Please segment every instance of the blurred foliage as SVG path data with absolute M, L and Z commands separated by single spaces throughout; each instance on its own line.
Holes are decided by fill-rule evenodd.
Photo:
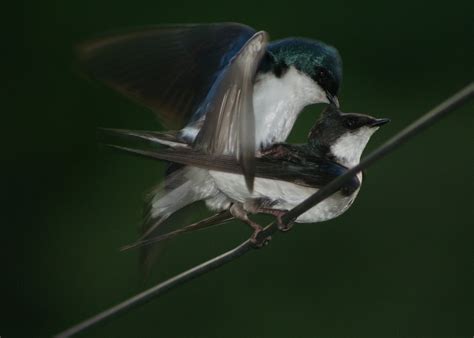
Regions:
M 137 252 L 119 253 L 118 248 L 136 238 L 144 194 L 162 178 L 163 164 L 112 152 L 97 145 L 95 127 L 161 129 L 152 114 L 105 88 L 82 78 L 73 63 L 73 47 L 77 42 L 98 33 L 119 28 L 161 23 L 237 21 L 268 31 L 273 39 L 289 36 L 315 37 L 338 47 L 344 59 L 344 80 L 341 100 L 343 109 L 391 118 L 393 122 L 377 134 L 369 146 L 370 150 L 473 79 L 473 1 L 322 2 L 254 1 L 227 2 L 177 1 L 45 1 L 11 2 L 4 11 L 6 26 L 2 55 L 5 76 L 2 142 L 8 153 L 2 159 L 5 168 L 2 199 L 2 255 L 3 261 L 0 333 L 2 337 L 47 337 L 156 283 L 238 244 L 250 234 L 249 229 L 237 223 L 182 237 L 170 242 L 155 273 L 145 283 L 138 274 Z M 347 213 L 332 222 L 297 226 L 289 234 L 275 236 L 270 246 L 230 264 L 83 335 L 87 337 L 471 337 L 474 331 L 473 200 L 473 104 L 456 112 L 369 170 L 358 200 Z M 293 142 L 305 141 L 307 131 L 321 110 L 321 105 L 305 110 L 289 140 Z M 190 217 L 207 214 L 202 207 Z

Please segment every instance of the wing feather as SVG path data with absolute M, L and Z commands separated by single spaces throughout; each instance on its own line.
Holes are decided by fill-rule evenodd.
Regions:
M 101 81 L 130 98 L 148 107 L 156 113 L 165 125 L 171 129 L 180 128 L 190 119 L 199 117 L 192 117 L 199 106 L 206 97 L 220 71 L 226 67 L 231 59 L 256 31 L 250 27 L 235 23 L 220 23 L 216 24 L 201 24 L 145 27 L 121 33 L 111 34 L 85 42 L 78 47 L 79 61 L 83 69 L 92 77 Z
M 341 165 L 328 159 L 308 156 L 305 160 L 300 161 L 296 158 L 289 160 L 267 157 L 255 158 L 255 177 L 266 178 L 290 182 L 300 185 L 315 188 L 319 188 L 327 184 L 337 177 L 345 173 L 348 169 Z M 108 145 L 111 147 L 145 157 L 177 163 L 201 168 L 238 174 L 243 174 L 243 171 L 235 157 L 228 155 L 217 155 L 199 152 L 191 149 L 181 148 L 158 150 L 144 150 Z M 352 190 L 356 188 L 361 184 L 355 175 L 353 180 L 346 185 Z
M 207 100 L 203 103 L 205 111 L 205 121 L 196 141 L 196 148 L 209 153 L 218 155 L 225 154 L 233 154 L 238 160 L 250 191 L 253 187 L 253 180 L 255 173 L 255 120 L 253 106 L 253 84 L 258 65 L 265 53 L 268 40 L 268 34 L 262 31 L 253 35 L 231 61 L 228 67 L 220 75 L 211 89 Z

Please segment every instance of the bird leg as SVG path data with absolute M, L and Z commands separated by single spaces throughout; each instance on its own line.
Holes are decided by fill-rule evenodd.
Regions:
M 286 224 L 282 221 L 282 217 L 288 210 L 275 209 L 271 207 L 275 204 L 275 201 L 271 201 L 265 198 L 258 198 L 256 199 L 247 200 L 244 205 L 245 210 L 255 214 L 261 213 L 271 215 L 275 217 L 278 225 L 279 230 L 283 232 L 289 231 L 292 227 L 294 223 Z
M 264 229 L 257 223 L 253 221 L 249 218 L 246 210 L 244 209 L 242 204 L 238 203 L 234 203 L 230 208 L 230 212 L 232 216 L 236 218 L 249 225 L 254 231 L 250 239 L 252 243 L 256 248 L 260 248 L 267 244 L 271 240 L 271 236 L 268 237 L 262 240 L 258 238 L 259 233 Z
M 285 224 L 282 220 L 282 216 L 286 214 L 287 210 L 276 209 L 268 208 L 259 208 L 256 212 L 271 215 L 275 217 L 278 225 L 278 229 L 283 232 L 285 232 L 289 231 L 293 227 L 293 223 Z

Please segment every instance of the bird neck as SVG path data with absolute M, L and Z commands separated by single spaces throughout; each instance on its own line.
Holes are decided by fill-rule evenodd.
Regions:
M 349 132 L 341 136 L 334 142 L 329 146 L 329 152 L 334 158 L 337 162 L 349 168 L 351 168 L 359 164 L 361 156 L 370 138 L 377 128 L 362 127 L 355 132 Z
M 258 73 L 254 87 L 253 100 L 255 117 L 256 137 L 256 144 L 257 148 L 265 147 L 273 143 L 284 142 L 288 136 L 299 114 L 306 105 L 323 102 L 327 99 L 324 92 L 317 83 L 304 74 L 300 72 L 293 67 L 289 67 L 279 78 L 274 72 Z

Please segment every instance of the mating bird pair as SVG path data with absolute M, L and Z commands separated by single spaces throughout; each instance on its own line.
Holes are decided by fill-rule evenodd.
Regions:
M 104 37 L 84 44 L 80 50 L 81 62 L 88 73 L 126 95 L 152 109 L 166 126 L 173 126 L 177 131 L 153 132 L 107 129 L 106 133 L 147 141 L 150 149 L 116 147 L 137 154 L 170 162 L 164 183 L 150 200 L 143 233 L 135 245 L 141 246 L 152 243 L 180 232 L 196 229 L 238 218 L 253 227 L 255 237 L 262 228 L 248 217 L 248 213 L 265 213 L 280 217 L 319 189 L 357 164 L 366 145 L 373 133 L 389 120 L 358 114 L 347 114 L 340 111 L 337 97 L 342 79 L 342 62 L 336 49 L 319 41 L 297 38 L 284 39 L 269 43 L 267 34 L 241 24 L 224 23 L 220 24 L 186 25 L 153 27 Z M 360 173 L 336 193 L 300 216 L 295 222 L 313 223 L 328 220 L 341 215 L 353 202 L 363 181 Z M 173 214 L 198 201 L 204 201 L 216 214 L 202 221 L 169 234 L 160 233 L 161 225 Z M 328 106 L 310 131 L 307 144 L 293 145 L 284 143 L 303 107 L 326 102 Z M 151 250 L 145 245 L 145 264 L 150 262 Z M 282 230 L 287 229 L 287 225 L 281 224 Z

